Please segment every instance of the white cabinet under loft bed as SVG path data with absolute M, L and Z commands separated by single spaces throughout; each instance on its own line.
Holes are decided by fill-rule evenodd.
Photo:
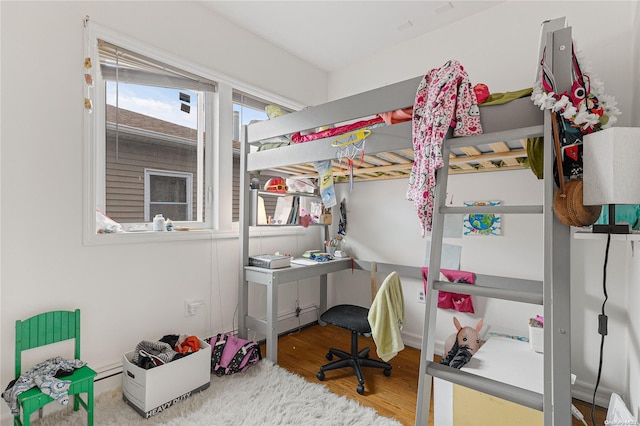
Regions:
M 419 382 L 416 424 L 427 424 L 430 403 L 431 377 L 442 377 L 459 385 L 501 396 L 513 394 L 512 401 L 541 411 L 543 407 L 555 407 L 544 411 L 545 424 L 556 425 L 570 424 L 570 343 L 569 282 L 569 229 L 554 219 L 551 206 L 554 186 L 552 179 L 546 179 L 543 201 L 537 206 L 503 206 L 501 212 L 512 214 L 542 214 L 544 218 L 544 278 L 542 282 L 501 277 L 479 277 L 471 294 L 544 305 L 545 321 L 554 326 L 545 327 L 544 390 L 540 392 L 523 391 L 467 371 L 461 380 L 456 369 L 429 363 L 433 358 L 435 319 L 435 297 L 432 307 L 425 305 L 425 320 Z M 277 361 L 277 291 L 269 290 L 266 321 L 251 317 L 248 312 L 249 282 L 261 282 L 272 286 L 285 280 L 321 276 L 321 309 L 326 305 L 326 275 L 352 266 L 343 260 L 331 266 L 276 272 L 262 271 L 248 266 L 248 252 L 249 230 L 255 203 L 251 202 L 249 182 L 251 172 L 335 159 L 334 137 L 258 151 L 257 147 L 263 142 L 285 135 L 333 124 L 353 121 L 384 112 L 412 107 L 421 76 L 247 126 L 241 151 L 241 186 L 244 190 L 241 198 L 239 312 L 239 334 L 246 338 L 249 329 L 258 328 L 267 335 L 268 358 Z M 526 97 L 505 104 L 480 108 L 483 135 L 447 139 L 445 143 L 454 158 L 461 147 L 473 146 L 484 152 L 491 151 L 495 144 L 511 146 L 529 138 L 542 136 L 551 141 L 550 120 Z M 390 152 L 405 152 L 413 148 L 411 121 L 373 128 L 366 141 L 366 155 Z M 444 207 L 443 203 L 437 216 L 446 213 L 468 213 L 468 207 Z M 434 290 L 458 291 L 455 284 L 433 281 Z M 571 34 L 569 28 L 554 41 L 556 47 L 562 43 L 571 46 Z M 439 270 L 440 256 L 431 255 L 430 270 Z M 559 55 L 565 63 L 551 65 L 555 68 L 570 65 L 570 57 Z M 438 219 L 434 218 L 434 231 L 432 242 L 443 237 L 435 231 Z M 545 163 L 549 160 L 552 150 L 547 143 Z M 553 176 L 550 167 L 546 164 L 545 176 Z

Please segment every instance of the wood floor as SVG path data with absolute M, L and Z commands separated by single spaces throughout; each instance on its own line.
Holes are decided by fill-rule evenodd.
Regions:
M 327 362 L 325 356 L 329 346 L 348 350 L 350 346 L 350 332 L 331 326 L 324 327 L 314 325 L 295 332 L 281 336 L 278 343 L 278 365 L 301 376 L 312 383 L 322 383 L 335 393 L 357 401 L 362 405 L 372 407 L 382 416 L 394 418 L 406 426 L 414 426 L 417 394 L 420 350 L 408 347 L 391 360 L 393 368 L 391 376 L 385 377 L 379 369 L 364 368 L 365 386 L 365 395 L 359 395 L 356 390 L 357 380 L 349 368 L 325 372 L 325 381 L 319 381 L 316 377 L 319 367 Z M 581 410 L 589 426 L 591 405 L 574 399 L 574 404 Z M 359 341 L 359 348 L 372 347 L 371 357 L 376 358 L 373 339 L 361 337 Z M 596 425 L 603 425 L 606 414 L 605 409 L 597 407 L 596 416 Z M 581 422 L 574 418 L 571 426 L 584 426 Z M 433 410 L 431 410 L 429 424 L 433 426 Z M 266 353 L 262 347 L 262 354 Z

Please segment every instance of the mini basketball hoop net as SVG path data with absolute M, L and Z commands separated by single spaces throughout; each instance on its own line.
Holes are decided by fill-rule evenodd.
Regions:
M 336 148 L 336 158 L 341 169 L 342 170 L 349 170 L 350 179 L 350 183 L 353 184 L 353 169 L 354 165 L 361 165 L 364 161 L 365 145 L 366 139 L 371 133 L 371 131 L 367 129 L 361 129 L 359 130 L 347 133 L 333 141 L 331 146 Z

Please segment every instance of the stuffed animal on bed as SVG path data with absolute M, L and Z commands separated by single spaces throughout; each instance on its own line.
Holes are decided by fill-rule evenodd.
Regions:
M 446 356 L 441 360 L 441 364 L 447 365 L 451 367 L 459 369 L 467 363 L 484 342 L 480 338 L 479 333 L 483 325 L 483 319 L 479 320 L 474 329 L 468 326 L 462 327 L 457 318 L 453 316 L 453 322 L 458 332 L 449 336 L 445 342 L 445 350 Z

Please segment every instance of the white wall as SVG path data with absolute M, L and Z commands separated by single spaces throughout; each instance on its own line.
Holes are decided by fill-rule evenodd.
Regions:
M 192 241 L 92 246 L 83 246 L 82 230 L 83 190 L 83 18 L 89 14 L 91 21 L 218 73 L 303 104 L 317 104 L 326 100 L 327 74 L 216 16 L 205 7 L 194 2 L 0 2 L 1 16 L 2 60 L 1 135 L 2 144 L 1 175 L 2 213 L 1 327 L 2 387 L 13 378 L 14 321 L 47 310 L 79 307 L 82 311 L 82 357 L 98 370 L 121 361 L 121 355 L 144 339 L 156 339 L 167 333 L 207 334 L 231 330 L 235 317 L 238 276 L 237 232 L 227 231 L 226 238 Z M 318 243 L 319 232 L 299 232 L 285 238 L 264 237 L 253 239 L 250 253 L 299 250 Z M 302 306 L 318 301 L 311 283 L 283 285 L 280 313 L 292 312 L 299 294 Z M 203 300 L 208 306 L 194 317 L 184 318 L 184 301 Z M 259 290 L 251 304 L 252 313 L 260 315 L 264 308 Z M 9 423 L 7 405 L 2 403 L 2 424 Z M 275 63 L 279 67 L 264 67 L 265 63 Z M 117 376 L 109 386 L 119 385 Z
M 631 98 L 628 93 L 632 69 L 628 66 L 632 36 L 633 6 L 636 2 L 626 1 L 584 2 L 564 1 L 552 2 L 506 1 L 460 22 L 381 51 L 353 65 L 331 73 L 329 77 L 329 99 L 335 99 L 424 74 L 430 69 L 439 67 L 450 59 L 457 59 L 466 69 L 473 84 L 486 83 L 491 92 L 502 92 L 531 87 L 534 81 L 541 24 L 544 20 L 566 16 L 573 29 L 573 36 L 579 51 L 583 51 L 588 61 L 592 63 L 592 70 L 605 82 L 606 92 L 615 96 L 624 115 L 620 119 L 620 125 L 629 125 Z M 625 59 L 624 66 L 609 66 L 621 60 Z
M 0 142 L 0 242 L 2 237 L 2 199 L 1 195 L 2 189 L 2 147 Z M 2 122 L 2 104 L 0 101 L 0 141 L 2 140 L 1 136 Z M 0 284 L 1 284 L 2 258 L 1 254 L 2 252 L 2 244 L 0 244 Z M 2 80 L 2 59 L 0 54 L 0 83 Z M 0 351 L 0 365 L 3 365 L 3 358 L 2 351 Z M 0 307 L 2 302 L 2 286 L 0 285 Z M 2 335 L 1 319 L 0 320 L 0 340 Z M 0 23 L 2 20 L 2 9 L 0 6 Z M 1 90 L 1 83 L 0 88 Z M 1 42 L 1 36 L 0 39 Z
M 426 239 L 422 239 L 413 204 L 405 199 L 407 179 L 399 179 L 379 182 L 356 183 L 351 193 L 346 185 L 338 185 L 337 193 L 340 200 L 346 199 L 348 215 L 347 242 L 351 251 L 357 258 L 381 262 L 417 266 L 428 265 L 425 257 Z M 499 237 L 461 237 L 462 245 L 461 269 L 479 273 L 537 280 L 542 280 L 542 224 L 540 216 L 522 215 L 503 217 L 503 235 Z M 542 185 L 529 170 L 509 172 L 508 182 L 495 180 L 504 174 L 492 172 L 470 175 L 453 175 L 449 177 L 448 194 L 453 197 L 454 205 L 462 205 L 463 201 L 500 200 L 510 205 L 526 205 L 539 204 L 542 196 Z M 482 317 L 492 331 L 526 336 L 528 318 L 542 313 L 542 308 L 519 303 L 512 303 L 476 297 L 474 301 L 476 315 L 455 313 L 463 324 L 473 325 Z M 403 279 L 403 288 L 406 301 L 407 319 L 403 331 L 406 343 L 420 348 L 424 316 L 424 305 L 417 303 L 418 291 L 423 288 L 422 280 Z M 439 310 L 436 339 L 439 345 L 455 330 L 452 320 L 453 312 Z M 341 301 L 355 297 L 348 287 L 338 285 L 334 290 Z M 357 285 L 358 301 L 365 303 L 368 290 L 365 276 L 363 284 Z
M 636 419 L 640 419 L 640 311 L 637 306 L 637 302 L 640 298 L 640 255 L 634 253 L 631 258 L 628 283 L 630 283 L 627 294 L 628 306 L 628 355 L 627 362 L 630 378 L 627 391 L 627 405 Z M 632 96 L 634 104 L 632 126 L 640 127 L 640 6 L 640 2 L 636 2 L 634 17 L 633 36 L 634 43 L 632 53 L 635 80 L 633 86 Z M 639 244 L 635 243 L 634 251 L 639 248 Z
M 638 109 L 632 109 L 633 92 L 638 99 L 638 83 L 630 59 L 638 51 L 637 2 L 504 2 L 466 20 L 395 46 L 329 75 L 329 98 L 334 99 L 420 75 L 452 58 L 459 60 L 468 72 L 472 83 L 485 83 L 493 93 L 531 87 L 536 69 L 540 26 L 544 20 L 567 15 L 578 50 L 583 51 L 591 69 L 604 82 L 607 94 L 615 96 L 622 113 L 618 125 L 638 124 Z M 348 239 L 357 256 L 374 260 L 422 265 L 426 242 L 419 237 L 417 220 L 409 202 L 404 200 L 407 180 L 371 184 L 357 184 L 350 195 L 344 187 L 340 195 L 348 197 L 353 213 L 349 219 Z M 598 242 L 572 241 L 572 370 L 578 377 L 577 394 L 589 401 L 596 378 L 600 337 L 597 333 L 597 317 L 602 299 L 601 278 L 603 251 Z M 634 407 L 638 404 L 638 337 L 637 327 L 632 326 L 636 357 L 629 359 L 626 355 L 629 311 L 636 310 L 626 302 L 626 284 L 638 282 L 637 265 L 635 275 L 628 276 L 628 252 L 625 246 L 613 246 L 608 279 L 613 292 L 609 294 L 610 322 L 598 402 L 607 405 L 610 390 L 627 395 L 629 373 L 633 372 Z M 541 232 L 535 230 L 535 223 L 518 223 L 519 218 L 505 217 L 505 236 L 500 238 L 464 238 L 461 268 L 490 274 L 536 279 L 541 279 Z M 533 175 L 527 171 L 451 176 L 450 183 L 456 204 L 467 200 L 500 199 L 514 205 L 536 195 L 538 182 L 531 182 Z M 476 298 L 479 309 L 476 316 L 461 316 L 462 321 L 472 326 L 480 316 L 495 331 L 503 331 L 526 335 L 526 320 L 541 309 L 522 304 Z M 422 331 L 423 306 L 416 303 L 416 292 L 421 283 L 404 283 L 408 314 L 405 335 L 412 344 Z M 453 332 L 450 313 L 439 311 L 437 331 L 438 342 Z M 347 288 L 341 291 L 347 299 L 358 298 Z
M 632 255 L 629 273 L 627 298 L 628 302 L 628 339 L 627 350 L 628 356 L 626 362 L 629 369 L 629 381 L 625 400 L 631 412 L 636 419 L 640 419 L 640 311 L 637 307 L 637 301 L 640 300 L 640 267 L 640 254 L 636 251 L 640 248 L 640 244 L 636 241 L 634 249 L 636 252 Z
M 632 74 L 635 79 L 634 84 L 632 84 L 633 114 L 631 118 L 632 124 L 634 126 L 640 126 L 640 101 L 639 97 L 640 93 L 640 83 L 639 79 L 640 73 L 640 1 L 636 1 L 635 6 L 632 38 L 633 43 L 631 47 L 630 57 L 632 58 L 633 70 Z

